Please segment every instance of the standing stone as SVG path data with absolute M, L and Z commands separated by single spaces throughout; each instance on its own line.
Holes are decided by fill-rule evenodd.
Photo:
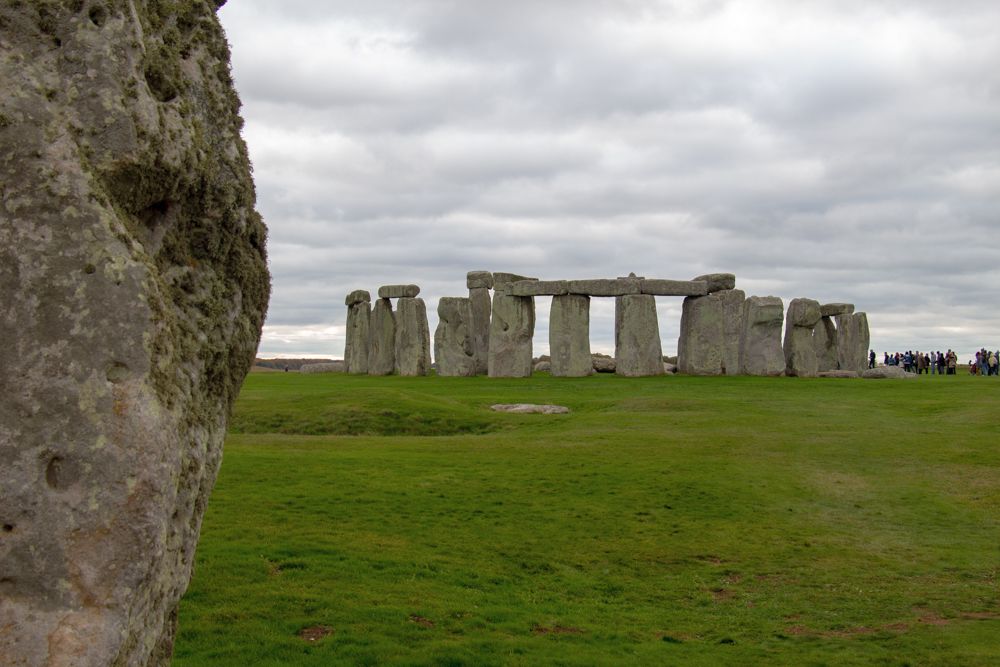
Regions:
M 489 335 L 488 370 L 489 377 L 530 377 L 532 370 L 532 341 L 535 323 L 535 310 L 533 297 L 512 297 L 499 289 L 494 293 L 492 305 L 492 317 Z
M 489 336 L 491 313 L 491 297 L 489 291 L 494 285 L 494 278 L 492 273 L 485 271 L 472 271 L 467 274 L 467 287 L 469 291 L 471 314 L 470 328 L 472 335 L 474 347 L 475 374 L 486 374 L 488 370 Z
M 380 298 L 375 303 L 371 318 L 369 346 L 368 371 L 369 375 L 383 376 L 392 374 L 395 370 L 395 352 L 396 320 L 390 299 L 386 298 Z
M 740 366 L 742 374 L 762 376 L 779 376 L 784 372 L 785 364 L 782 342 L 782 324 L 784 316 L 783 304 L 780 298 L 771 296 L 763 297 L 751 296 L 744 302 L 743 329 L 740 341 Z
M 368 374 L 368 367 L 371 311 L 370 304 L 370 293 L 360 290 L 348 295 L 348 310 L 346 328 L 346 336 L 344 360 L 346 369 L 349 374 Z
M 818 372 L 826 372 L 838 369 L 837 348 L 837 331 L 832 317 L 822 316 L 813 333 L 813 345 L 817 360 L 817 366 Z
M 429 328 L 425 304 L 422 298 L 403 297 L 398 299 L 396 315 L 395 356 L 395 371 L 402 376 L 421 376 L 426 375 L 431 365 Z
M 264 225 L 255 208 L 255 193 L 230 74 L 228 44 L 214 12 L 219 2 L 158 3 L 154 2 L 29 2 L 0 2 L 0 266 L 0 665 L 168 665 L 171 657 L 179 600 L 187 588 L 203 515 L 219 467 L 229 411 L 255 355 L 269 294 Z
M 434 355 L 437 366 L 437 374 L 443 376 L 476 376 L 475 348 L 472 328 L 472 315 L 470 299 L 457 297 L 444 297 L 439 300 L 438 309 L 439 323 L 434 335 Z
M 861 312 L 840 315 L 836 316 L 836 322 L 838 334 L 837 349 L 839 369 L 856 371 L 862 374 L 867 368 L 867 360 L 870 342 L 870 332 L 866 313 Z
M 713 292 L 706 296 L 685 298 L 683 303 L 678 352 L 678 370 L 682 373 L 698 375 L 740 374 L 739 345 L 742 329 L 743 305 L 746 296 L 742 290 L 727 289 Z
M 656 309 L 655 297 L 651 295 L 623 295 L 616 302 L 616 329 L 615 333 L 616 347 L 616 374 L 633 377 L 660 375 L 664 373 L 661 344 Z
M 552 297 L 549 323 L 550 369 L 552 375 L 560 377 L 582 377 L 593 373 L 593 363 L 590 350 L 589 323 L 590 297 L 583 295 L 570 294 Z
M 821 318 L 820 304 L 816 300 L 797 298 L 791 301 L 788 306 L 783 349 L 786 367 L 785 372 L 787 376 L 814 377 L 818 374 L 818 364 L 813 339 L 813 330 Z

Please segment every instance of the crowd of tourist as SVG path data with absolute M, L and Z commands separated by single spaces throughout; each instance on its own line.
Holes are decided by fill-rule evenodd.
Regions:
M 958 355 L 950 349 L 945 352 L 937 351 L 925 352 L 915 351 L 897 352 L 893 354 L 885 352 L 883 363 L 888 366 L 901 366 L 905 371 L 920 374 L 943 374 L 955 375 L 959 366 Z M 995 376 L 1000 372 L 1000 350 L 992 351 L 983 348 L 975 353 L 975 359 L 968 362 L 968 372 L 974 375 Z

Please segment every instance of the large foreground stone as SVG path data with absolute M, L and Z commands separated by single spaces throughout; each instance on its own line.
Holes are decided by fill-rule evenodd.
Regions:
M 437 312 L 439 321 L 434 338 L 434 356 L 437 366 L 438 376 L 476 376 L 475 346 L 472 329 L 472 314 L 470 300 L 466 298 L 452 297 L 442 297 L 439 301 Z
M 472 287 L 469 291 L 471 314 L 470 328 L 473 337 L 476 374 L 486 374 L 488 370 L 489 338 L 490 324 L 492 307 L 489 289 L 484 287 Z
M 519 297 L 507 295 L 502 290 L 494 293 L 492 305 L 492 317 L 489 338 L 488 373 L 489 377 L 530 377 L 532 370 L 532 337 L 534 333 L 535 319 L 534 299 L 530 297 Z
M 711 293 L 706 296 L 685 298 L 683 303 L 678 350 L 678 369 L 681 373 L 699 375 L 717 375 L 722 374 L 735 375 L 740 372 L 739 357 L 739 343 L 742 330 L 743 303 L 745 299 L 744 291 L 730 289 Z
M 398 300 L 396 312 L 395 359 L 395 371 L 402 376 L 422 376 L 427 374 L 431 364 L 429 327 L 424 300 L 419 298 L 403 297 Z
M 391 375 L 395 370 L 395 352 L 396 320 L 391 301 L 387 298 L 381 298 L 376 301 L 372 312 L 370 327 L 368 373 L 372 375 L 380 376 Z
M 368 374 L 371 310 L 370 303 L 366 301 L 358 301 L 349 307 L 346 325 L 346 336 L 344 361 L 346 369 L 349 374 Z
M 837 349 L 838 359 L 838 365 L 841 370 L 852 370 L 862 373 L 867 369 L 870 340 L 870 332 L 866 313 L 862 312 L 853 313 L 836 316 L 836 325 L 838 333 Z
M 655 299 L 652 295 L 625 295 L 616 300 L 615 342 L 616 340 L 615 370 L 616 374 L 632 377 L 662 375 L 664 371 Z
M 592 374 L 593 366 L 590 349 L 589 326 L 590 298 L 584 295 L 565 295 L 552 297 L 549 323 L 550 371 L 553 376 L 564 377 L 580 377 Z
M 165 665 L 170 662 L 179 600 L 187 587 L 203 515 L 219 466 L 229 410 L 255 354 L 269 293 L 264 226 L 254 207 L 255 195 L 229 70 L 228 47 L 210 2 L 177 3 L 178 11 L 155 2 L 32 2 L 0 2 L 0 413 L 0 664 L 32 666 Z
M 789 302 L 787 313 L 783 347 L 786 367 L 785 372 L 787 376 L 804 377 L 815 377 L 818 371 L 818 363 L 813 338 L 813 329 L 820 319 L 820 305 L 816 300 L 797 298 Z
M 779 376 L 784 372 L 785 364 L 782 342 L 782 325 L 784 314 L 783 304 L 780 298 L 771 296 L 763 297 L 751 296 L 744 302 L 743 329 L 740 341 L 740 363 L 742 375 Z

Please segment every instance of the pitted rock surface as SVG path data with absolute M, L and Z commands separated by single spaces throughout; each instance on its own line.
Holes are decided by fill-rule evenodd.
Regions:
M 269 294 L 264 225 L 255 209 L 255 194 L 229 69 L 227 44 L 210 2 L 114 2 L 0 2 L 0 287 L 3 295 L 0 340 L 0 524 L 0 662 L 6 665 L 164 665 L 170 662 L 179 600 L 188 585 L 202 516 L 218 470 L 230 407 L 254 358 Z

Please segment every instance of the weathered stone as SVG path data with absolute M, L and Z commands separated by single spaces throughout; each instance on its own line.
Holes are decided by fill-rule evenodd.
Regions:
M 327 373 L 342 373 L 346 372 L 346 366 L 344 361 L 334 361 L 330 362 L 324 362 L 320 363 L 304 364 L 299 368 L 299 372 L 304 374 Z
M 708 294 L 708 283 L 704 281 L 686 281 L 655 279 L 643 279 L 640 284 L 640 290 L 642 294 L 661 296 L 703 296 Z
M 476 376 L 475 346 L 472 325 L 472 314 L 470 298 L 444 297 L 439 300 L 437 312 L 440 320 L 434 337 L 434 354 L 438 375 L 445 376 Z
M 491 314 L 491 297 L 488 288 L 471 288 L 469 292 L 471 315 L 470 327 L 473 337 L 476 374 L 486 374 L 488 370 L 489 337 Z
M 487 271 L 471 271 L 467 273 L 467 289 L 492 289 L 494 285 L 494 278 L 492 273 Z
M 494 289 L 508 289 L 511 283 L 523 281 L 533 281 L 539 279 L 506 272 L 493 272 L 494 285 Z
M 349 307 L 359 303 L 371 301 L 371 296 L 369 291 L 365 290 L 354 290 L 347 295 L 345 299 L 345 305 Z
M 855 305 L 847 303 L 830 303 L 821 305 L 820 309 L 822 317 L 832 317 L 840 315 L 851 314 L 855 311 Z
M 31 2 L 0 2 L 0 340 L 0 663 L 7 665 L 165 665 L 170 662 L 179 599 L 187 587 L 203 513 L 218 470 L 230 407 L 254 358 L 270 291 L 264 250 L 266 230 L 254 207 L 255 194 L 229 70 L 227 42 L 209 2 L 183 2 L 183 33 L 177 11 L 152 2 Z
M 616 328 L 615 332 L 616 348 L 615 360 L 616 364 L 616 374 L 633 377 L 660 375 L 664 373 L 662 358 L 662 351 L 654 296 L 648 295 L 624 295 L 616 303 Z
M 534 333 L 535 319 L 534 299 L 530 297 L 516 297 L 497 291 L 493 295 L 491 324 L 489 338 L 488 373 L 489 377 L 530 377 L 532 370 L 532 338 Z
M 785 364 L 782 342 L 783 303 L 780 298 L 771 296 L 764 297 L 752 296 L 744 301 L 743 330 L 740 340 L 740 366 L 742 374 L 764 376 L 779 376 L 784 372 Z
M 536 413 L 539 414 L 565 414 L 570 413 L 569 407 L 547 404 L 496 404 L 491 406 L 491 410 L 495 411 L 522 414 Z
M 837 350 L 837 332 L 833 319 L 829 317 L 821 317 L 813 331 L 813 345 L 817 360 L 817 368 L 821 375 L 824 371 L 832 371 L 838 369 Z
M 919 377 L 914 373 L 909 373 L 899 366 L 879 366 L 872 369 L 866 369 L 859 375 L 865 379 L 910 379 Z
M 542 360 L 535 363 L 533 368 L 534 372 L 551 372 L 551 362 L 547 360 Z
M 821 318 L 820 305 L 816 300 L 801 298 L 791 299 L 788 305 L 786 316 L 786 326 L 805 327 L 812 329 Z
M 380 298 L 375 302 L 371 317 L 370 329 L 368 374 L 379 376 L 391 375 L 396 369 L 395 356 L 396 320 L 390 299 Z
M 553 296 L 551 306 L 549 324 L 549 343 L 551 358 L 551 372 L 554 377 L 580 377 L 590 375 L 594 370 L 590 351 L 589 328 L 590 297 L 583 295 L 573 295 Z
M 838 333 L 837 350 L 839 370 L 853 370 L 861 373 L 867 369 L 870 340 L 869 326 L 866 313 L 861 312 L 836 316 L 836 326 Z
M 744 292 L 740 290 L 725 290 L 712 293 L 706 296 L 685 298 L 683 302 L 677 362 L 679 372 L 694 375 L 740 374 L 739 345 L 742 327 Z
M 696 277 L 692 281 L 702 281 L 707 283 L 707 289 L 709 293 L 712 293 L 725 290 L 731 290 L 735 289 L 736 278 L 734 274 L 730 273 L 713 273 Z
M 564 295 L 568 293 L 567 285 L 567 281 L 549 281 L 530 280 L 511 283 L 507 289 L 507 293 L 513 296 L 549 296 Z
M 634 295 L 640 294 L 640 280 L 630 278 L 618 279 L 600 279 L 572 280 L 566 281 L 568 293 L 573 294 L 593 296 L 611 296 Z
M 369 354 L 371 306 L 367 301 L 360 301 L 349 307 L 346 325 L 346 338 L 344 360 L 347 372 L 351 374 L 367 374 Z
M 399 285 L 387 285 L 379 287 L 378 292 L 379 298 L 416 298 L 420 292 L 419 286 L 412 284 L 401 284 Z
M 615 361 L 612 357 L 592 355 L 592 363 L 594 372 L 601 373 L 615 373 L 616 369 Z
M 397 301 L 396 316 L 395 355 L 395 372 L 402 376 L 422 376 L 427 374 L 431 364 L 429 327 L 424 300 L 419 298 L 403 297 Z
M 848 379 L 861 377 L 856 371 L 842 370 L 830 370 L 826 371 L 821 371 L 817 373 L 817 377 Z
M 676 374 L 678 371 L 678 367 L 674 364 L 667 362 L 663 362 L 664 372 L 669 375 Z
M 810 299 L 797 298 L 790 301 L 786 313 L 786 323 L 783 347 L 786 367 L 785 372 L 786 376 L 805 377 L 815 377 L 818 371 L 818 363 L 813 338 L 813 328 L 820 319 L 819 303 Z

